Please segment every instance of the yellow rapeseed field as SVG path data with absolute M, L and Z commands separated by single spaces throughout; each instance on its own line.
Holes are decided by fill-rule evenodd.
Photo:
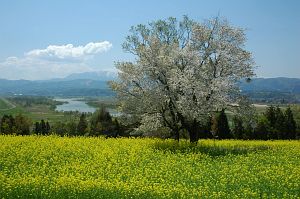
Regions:
M 0 136 L 0 198 L 135 198 L 300 198 L 300 141 L 239 141 L 227 140 L 221 141 L 203 140 L 196 146 L 192 146 L 186 141 L 181 141 L 179 144 L 172 140 L 129 138 L 119 138 L 115 139 L 76 137 L 72 138 L 51 136 Z

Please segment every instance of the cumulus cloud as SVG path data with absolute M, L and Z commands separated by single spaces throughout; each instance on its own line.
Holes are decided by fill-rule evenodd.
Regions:
M 93 57 L 101 53 L 108 51 L 112 46 L 111 42 L 105 41 L 103 42 L 91 42 L 83 46 L 75 46 L 71 44 L 63 45 L 51 45 L 44 49 L 35 49 L 25 53 L 23 57 L 16 57 L 14 56 L 6 58 L 4 61 L 0 62 L 0 78 L 9 79 L 25 79 L 32 80 L 47 79 L 63 77 L 73 73 L 77 73 L 94 71 L 99 69 L 93 66 L 94 61 Z M 102 68 L 99 70 L 104 70 Z
M 90 56 L 103 52 L 108 51 L 112 46 L 111 42 L 106 41 L 102 41 L 104 42 L 99 42 L 97 43 L 91 42 L 87 44 L 84 46 L 74 46 L 73 44 L 61 45 L 50 45 L 45 49 L 35 49 L 25 53 L 25 56 L 29 57 L 45 59 L 58 59 L 62 60 L 69 59 L 83 59 L 89 56 Z

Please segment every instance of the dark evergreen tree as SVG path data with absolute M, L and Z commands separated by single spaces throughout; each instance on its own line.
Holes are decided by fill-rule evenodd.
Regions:
M 275 109 L 273 105 L 269 106 L 266 110 L 265 115 L 268 121 L 273 125 L 275 124 L 276 120 L 276 118 Z
M 215 138 L 218 138 L 218 133 L 217 135 L 218 129 L 218 122 L 217 115 L 215 115 L 214 117 L 213 115 L 211 122 L 212 120 L 211 131 L 212 136 L 215 140 Z
M 74 136 L 74 135 L 76 136 L 77 135 L 76 130 L 77 132 L 77 122 L 73 121 L 75 120 L 70 120 L 72 121 L 67 122 L 65 127 L 66 129 L 66 134 L 69 135 Z
M 221 139 L 223 138 L 226 139 L 231 137 L 231 134 L 230 129 L 228 124 L 228 120 L 224 109 L 222 109 L 222 111 L 220 113 L 218 121 L 218 126 L 219 132 L 218 132 Z
M 68 135 L 67 128 L 66 129 L 66 124 L 63 122 L 59 122 L 61 121 L 54 123 L 52 126 L 52 131 L 56 134 L 61 136 L 65 136 Z
M 244 129 L 245 127 L 245 132 L 243 136 L 243 139 L 255 139 L 254 130 L 254 129 L 251 123 L 249 122 L 246 123 Z
M 88 130 L 88 123 L 86 119 L 86 116 L 83 112 L 80 117 L 79 124 L 78 122 L 77 129 L 77 134 L 80 135 L 86 135 L 84 134 L 89 133 L 87 132 Z
M 42 133 L 41 128 L 41 126 L 39 122 L 37 122 L 39 121 L 35 122 L 35 125 L 34 130 L 35 134 L 41 134 Z
M 95 112 L 92 116 L 91 121 L 91 134 L 93 135 L 97 135 L 108 134 L 112 129 L 114 125 L 113 126 L 112 118 L 109 113 L 104 107 L 101 107 L 100 109 Z
M 268 139 L 268 121 L 267 119 L 264 115 L 260 117 L 259 116 L 256 127 L 254 130 L 254 135 L 255 139 L 259 139 L 266 140 Z
M 28 118 L 24 117 L 24 116 L 20 114 L 15 117 L 15 130 L 16 128 L 15 133 L 18 135 L 29 135 L 30 133 L 30 129 L 31 123 Z
M 48 136 L 50 134 L 51 128 L 49 123 L 47 120 L 46 125 L 45 131 L 46 130 L 45 132 Z
M 268 129 L 267 136 L 268 134 L 268 139 L 275 139 L 277 138 L 277 134 L 275 128 L 276 118 L 275 109 L 273 105 L 270 106 L 266 109 L 265 116 L 267 118 L 268 124 Z
M 115 136 L 116 136 L 120 135 L 122 130 L 121 127 L 121 126 L 118 120 L 117 119 L 116 117 L 113 121 L 114 128 L 114 132 Z
M 219 139 L 226 139 L 230 138 L 230 129 L 228 124 L 228 120 L 224 109 L 222 109 L 222 110 L 216 117 L 213 121 L 214 122 L 212 126 L 213 126 L 212 129 L 213 131 Z
M 2 119 L 1 120 L 1 127 L 0 127 L 2 135 L 3 134 L 17 134 L 17 132 L 15 124 L 15 120 L 13 116 L 11 115 L 3 115 Z
M 274 126 L 274 131 L 276 134 L 276 138 L 279 139 L 283 139 L 287 136 L 286 135 L 285 120 L 284 115 L 279 107 L 278 105 L 275 110 L 275 116 L 276 120 Z
M 243 122 L 241 118 L 237 116 L 234 116 L 232 121 L 233 123 L 232 133 L 234 138 L 237 139 L 243 139 L 244 133 L 245 135 L 245 130 L 243 126 Z
M 39 124 L 39 122 L 35 122 L 34 125 L 33 133 L 34 132 L 36 134 L 41 134 L 40 122 Z
M 285 112 L 284 115 L 286 131 L 287 131 L 286 136 L 287 139 L 295 139 L 296 137 L 296 123 L 294 119 L 293 113 L 290 107 L 288 107 Z
M 11 134 L 10 120 L 8 115 L 3 115 L 2 119 L 1 117 L 0 130 L 1 134 Z
M 9 115 L 9 126 L 12 134 L 13 134 L 17 133 L 14 131 L 16 131 L 15 122 L 15 118 L 11 115 Z
M 46 135 L 47 130 L 46 129 L 46 124 L 44 120 L 42 119 L 40 123 L 41 134 L 44 135 Z
M 4 115 L 1 120 L 0 125 L 0 132 L 3 134 L 8 134 L 25 135 L 29 135 L 30 133 L 30 129 L 31 123 L 29 119 L 20 114 L 15 117 L 14 117 L 11 115 Z
M 205 121 L 204 122 L 204 123 L 199 130 L 200 134 L 199 132 L 199 139 L 202 139 L 213 138 L 212 135 L 211 131 L 212 127 L 212 118 L 210 117 Z

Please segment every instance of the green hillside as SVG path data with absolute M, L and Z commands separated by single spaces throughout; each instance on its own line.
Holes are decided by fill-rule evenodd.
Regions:
M 8 110 L 14 108 L 14 105 L 10 103 L 10 102 L 5 99 L 0 97 L 0 110 Z

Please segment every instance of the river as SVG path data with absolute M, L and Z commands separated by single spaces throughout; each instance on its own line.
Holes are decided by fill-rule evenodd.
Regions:
M 85 101 L 79 101 L 82 99 L 78 98 L 55 98 L 54 100 L 62 102 L 68 102 L 61 105 L 57 105 L 56 109 L 54 110 L 59 111 L 73 111 L 86 112 L 90 112 L 92 113 L 96 111 L 96 108 L 92 107 L 88 105 L 87 105 Z
M 61 102 L 67 102 L 61 105 L 57 105 L 55 110 L 58 111 L 73 111 L 86 112 L 94 113 L 96 110 L 96 108 L 90 106 L 84 101 L 82 101 L 82 98 L 55 98 L 54 100 Z M 118 116 L 121 114 L 114 109 L 108 108 L 107 108 L 106 110 L 113 116 Z

